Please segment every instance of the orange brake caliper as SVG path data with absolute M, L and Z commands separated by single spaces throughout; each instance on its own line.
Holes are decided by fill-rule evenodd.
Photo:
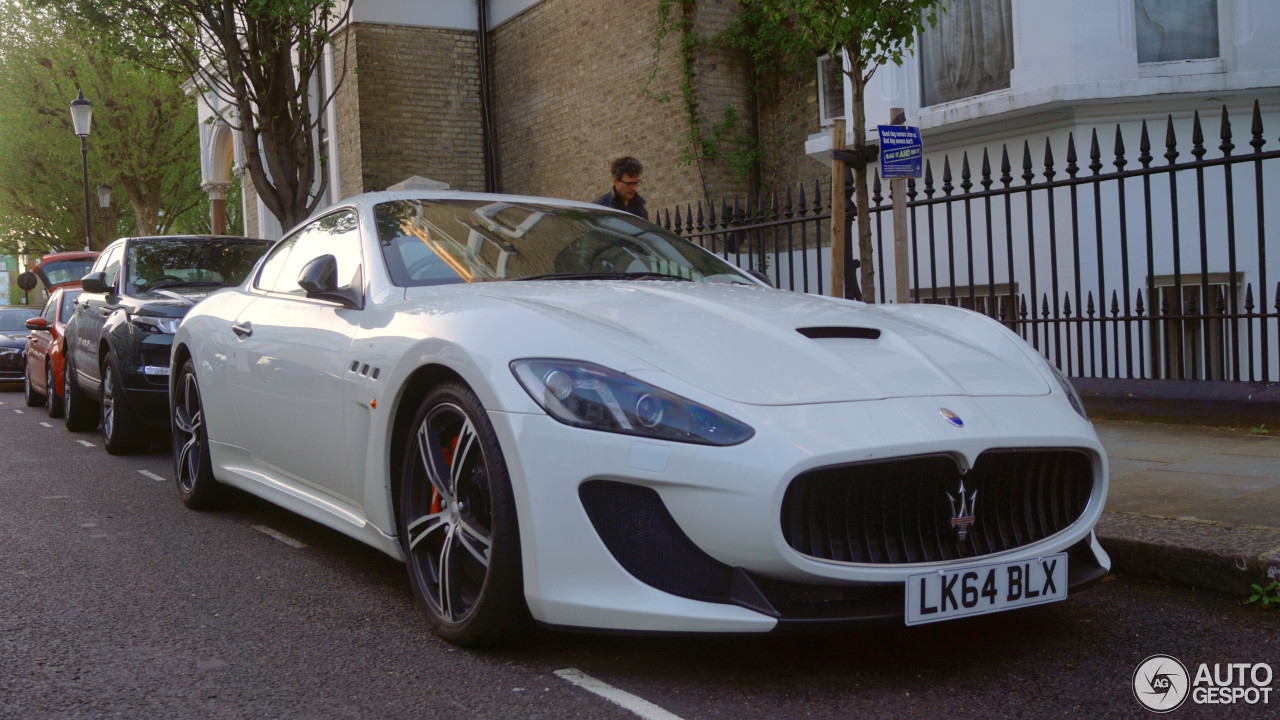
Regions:
M 441 448 L 447 466 L 451 466 L 459 437 L 454 437 L 447 447 Z M 432 488 L 433 492 L 430 513 L 435 514 L 442 511 L 442 497 L 438 489 L 433 484 Z

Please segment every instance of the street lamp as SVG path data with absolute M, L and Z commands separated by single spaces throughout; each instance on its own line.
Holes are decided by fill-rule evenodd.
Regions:
M 91 221 L 89 187 L 87 169 L 87 137 L 89 136 L 92 116 L 92 104 L 84 97 L 82 89 L 78 89 L 78 97 L 69 103 L 71 112 L 74 132 L 81 140 L 82 157 L 82 165 L 84 189 L 85 225 L 85 251 L 90 251 L 90 225 Z
M 104 183 L 99 185 L 96 190 L 99 206 L 102 212 L 102 217 L 104 228 L 104 245 L 110 243 L 111 241 L 108 223 L 108 211 L 110 207 L 111 193 L 111 188 Z

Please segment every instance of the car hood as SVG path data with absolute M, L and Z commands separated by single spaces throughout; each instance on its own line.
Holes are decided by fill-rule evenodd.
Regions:
M 804 404 L 932 395 L 1021 396 L 1049 394 L 1050 386 L 1020 347 L 1022 342 L 983 316 L 954 308 L 920 305 L 869 305 L 749 286 L 668 282 L 533 281 L 484 284 L 478 291 L 492 298 L 522 306 L 571 327 L 589 339 L 614 345 L 644 362 L 623 372 L 656 368 L 710 392 L 738 402 L 768 405 Z
M 0 347 L 20 348 L 25 347 L 28 335 L 27 333 L 17 334 L 0 333 Z
M 221 286 L 203 286 L 190 288 L 162 288 L 137 294 L 133 296 L 139 314 L 173 317 L 183 317 L 191 307 L 214 292 L 225 289 Z

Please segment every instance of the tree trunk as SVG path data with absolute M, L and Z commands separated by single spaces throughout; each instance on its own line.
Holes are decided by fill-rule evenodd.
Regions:
M 871 233 L 870 202 L 868 185 L 869 163 L 860 163 L 854 167 L 856 217 L 858 233 L 858 244 L 860 261 L 859 274 L 862 298 L 867 303 L 875 302 L 875 276 Z M 852 116 L 854 152 L 864 158 L 867 145 L 867 128 L 865 115 L 864 94 L 866 83 L 862 68 L 855 62 L 851 68 L 852 102 Z

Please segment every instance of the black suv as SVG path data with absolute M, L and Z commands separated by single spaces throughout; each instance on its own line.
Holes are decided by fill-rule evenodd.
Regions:
M 142 450 L 148 438 L 148 431 L 168 428 L 168 382 L 171 342 L 179 321 L 196 302 L 220 288 L 241 284 L 271 241 L 223 236 L 163 236 L 119 239 L 107 247 L 81 282 L 83 290 L 66 327 L 65 416 L 68 430 L 89 430 L 101 424 L 105 447 L 110 454 L 123 454 Z

